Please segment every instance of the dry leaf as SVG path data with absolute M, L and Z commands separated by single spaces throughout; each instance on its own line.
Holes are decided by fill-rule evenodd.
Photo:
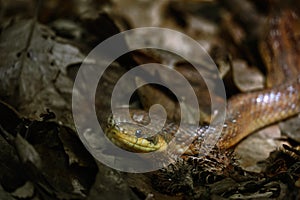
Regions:
M 14 197 L 25 199 L 26 198 L 32 198 L 34 194 L 34 186 L 31 182 L 27 181 L 23 186 L 15 190 L 12 194 Z
M 40 170 L 42 166 L 42 162 L 40 156 L 33 146 L 26 141 L 21 135 L 17 134 L 17 135 L 14 140 L 14 145 L 22 162 L 24 163 L 28 163 L 27 162 L 32 164 L 39 170 Z
M 247 92 L 255 90 L 263 89 L 264 87 L 264 77 L 260 71 L 257 68 L 249 67 L 245 61 L 239 60 L 234 60 L 232 65 L 233 69 L 233 79 L 237 87 L 243 92 Z
M 285 121 L 279 123 L 280 131 L 281 129 L 282 134 L 287 136 L 289 138 L 299 143 L 300 143 L 300 117 L 298 114 L 298 116 L 291 118 Z
M 77 48 L 67 44 L 59 43 L 54 40 L 55 36 L 50 29 L 31 20 L 17 22 L 3 30 L 0 39 L 1 48 L 6 50 L 0 54 L 0 76 L 1 80 L 0 87 L 0 97 L 5 100 L 18 109 L 22 115 L 40 120 L 40 114 L 45 113 L 47 108 L 55 113 L 58 121 L 61 121 L 72 127 L 71 108 L 71 95 L 73 84 L 67 76 L 66 68 L 69 65 L 82 62 L 83 57 Z

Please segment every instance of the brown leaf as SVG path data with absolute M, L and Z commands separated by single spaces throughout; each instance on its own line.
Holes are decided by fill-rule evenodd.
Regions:
M 26 198 L 32 198 L 34 194 L 34 186 L 31 182 L 27 181 L 23 186 L 15 190 L 12 194 L 14 197 L 25 199 Z
M 234 60 L 232 64 L 233 75 L 233 79 L 237 87 L 243 92 L 247 92 L 255 90 L 263 89 L 264 87 L 264 77 L 260 71 L 256 68 L 248 66 L 246 62 L 242 60 Z
M 83 58 L 78 49 L 70 45 L 57 42 L 54 40 L 55 36 L 51 30 L 44 26 L 36 23 L 31 20 L 18 22 L 6 28 L 1 34 L 0 43 L 2 47 L 5 51 L 0 55 L 0 75 L 1 79 L 0 88 L 0 96 L 18 109 L 22 115 L 36 119 L 40 119 L 40 114 L 45 112 L 47 107 L 56 114 L 58 121 L 61 121 L 72 127 L 71 108 L 71 103 L 72 81 L 67 77 L 66 68 L 68 65 L 81 62 Z
M 111 200 L 117 199 L 121 197 L 126 200 L 135 200 L 139 199 L 130 189 L 128 183 L 124 180 L 119 172 L 113 169 L 107 167 L 100 163 L 98 163 L 99 171 L 102 173 L 98 173 L 96 177 L 96 180 L 91 190 L 89 195 L 88 200 L 98 200 L 99 198 L 100 197 L 104 199 Z
M 170 0 L 160 0 L 148 1 L 126 0 L 115 0 L 113 6 L 113 12 L 117 13 L 120 15 L 122 15 L 127 18 L 132 27 L 156 26 L 160 26 L 162 22 L 163 18 L 161 17 L 163 17 L 162 13 L 164 12 L 165 4 Z
M 28 175 L 34 182 L 39 184 L 43 189 L 47 191 L 47 195 L 61 199 L 72 199 L 77 198 L 81 199 L 85 197 L 94 180 L 97 170 L 95 163 L 91 156 L 79 141 L 74 132 L 70 129 L 64 130 L 67 128 L 60 126 L 53 122 L 43 122 L 33 121 L 26 132 L 27 140 L 36 150 L 40 156 L 42 164 L 39 170 L 27 170 L 29 174 Z M 75 147 L 71 145 L 76 145 L 77 151 L 73 152 Z M 65 141 L 67 137 L 71 141 Z M 87 156 L 82 159 L 82 155 Z M 63 140 L 59 139 L 62 135 Z M 81 155 L 77 153 L 81 151 Z M 64 131 L 68 131 L 65 134 Z M 30 166 L 27 167 L 31 169 Z
M 298 116 L 291 118 L 283 122 L 280 122 L 279 124 L 281 132 L 282 130 L 283 135 L 285 135 L 289 138 L 299 143 L 300 143 L 300 117 L 298 114 Z
M 270 152 L 275 150 L 283 144 L 285 142 L 279 141 L 279 140 L 281 136 L 280 131 L 278 125 L 275 125 L 268 127 L 261 130 L 251 135 L 246 139 L 241 142 L 235 149 L 235 154 L 236 152 L 241 167 L 248 171 L 261 172 L 262 169 L 261 166 L 257 165 L 258 162 L 263 160 L 267 158 L 268 157 Z
M 18 134 L 16 135 L 14 142 L 15 143 L 14 145 L 22 162 L 25 163 L 29 162 L 30 163 L 34 165 L 37 169 L 41 169 L 42 165 L 42 162 L 40 156 L 33 146 L 26 141 L 23 137 Z
M 5 190 L 11 192 L 20 187 L 25 183 L 27 179 L 25 176 L 25 172 L 23 168 L 15 148 L 8 142 L 8 138 L 0 129 L 0 148 L 1 146 L 0 153 L 0 180 L 1 184 Z M 17 113 L 4 103 L 0 101 L 0 126 L 8 132 L 15 134 L 16 132 L 16 128 L 21 121 L 18 117 Z M 9 137 L 13 139 L 13 136 Z M 1 200 L 1 193 L 0 198 Z

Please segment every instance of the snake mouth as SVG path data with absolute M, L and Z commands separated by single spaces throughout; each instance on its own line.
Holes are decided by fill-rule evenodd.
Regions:
M 166 149 L 167 145 L 166 141 L 159 135 L 155 135 L 147 138 L 138 137 L 135 135 L 131 135 L 127 133 L 122 132 L 116 128 L 111 128 L 105 131 L 107 136 L 110 140 L 112 142 L 119 147 L 123 149 L 131 152 L 140 153 L 147 153 L 157 151 L 161 151 L 165 149 Z

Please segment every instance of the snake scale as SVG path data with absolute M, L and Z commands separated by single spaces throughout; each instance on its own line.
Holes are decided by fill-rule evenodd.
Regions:
M 268 88 L 260 91 L 240 94 L 234 96 L 228 100 L 225 124 L 221 133 L 220 138 L 216 144 L 217 149 L 225 150 L 231 148 L 244 138 L 256 130 L 273 123 L 287 118 L 300 112 L 300 78 L 299 73 L 300 71 L 297 57 L 300 53 L 300 49 L 298 48 L 299 40 L 298 33 L 292 30 L 291 24 L 295 23 L 299 20 L 296 14 L 291 12 L 282 12 L 281 17 L 274 17 L 270 22 L 270 28 L 266 39 L 261 43 L 260 48 L 262 57 L 265 62 L 268 71 L 267 84 Z M 115 116 L 110 118 L 106 131 L 107 136 L 117 145 L 127 150 L 135 152 L 150 152 L 164 149 L 170 140 L 172 133 L 168 134 L 157 134 L 150 137 L 141 137 L 141 133 L 147 134 L 152 131 L 148 129 L 143 130 L 142 125 L 132 124 L 122 121 Z M 189 147 L 185 154 L 190 155 L 195 155 L 201 143 L 198 137 Z M 132 118 L 145 120 L 145 111 L 133 111 Z M 201 127 L 195 131 L 199 137 L 206 127 Z

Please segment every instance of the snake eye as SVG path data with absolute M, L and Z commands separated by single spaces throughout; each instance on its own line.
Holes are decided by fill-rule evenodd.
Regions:
M 139 138 L 142 136 L 142 130 L 138 129 L 137 129 L 135 133 L 135 136 Z

